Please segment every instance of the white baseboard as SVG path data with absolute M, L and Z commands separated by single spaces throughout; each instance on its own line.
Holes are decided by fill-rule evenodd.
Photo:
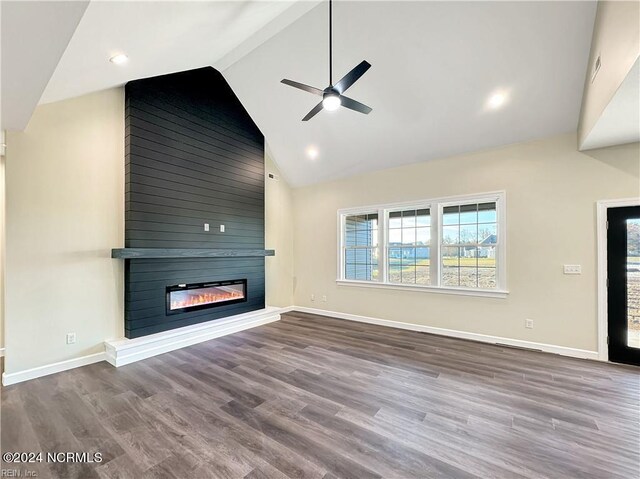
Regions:
M 268 307 L 261 310 L 237 315 L 207 323 L 190 326 L 131 340 L 123 339 L 105 342 L 106 351 L 13 373 L 2 373 L 2 384 L 6 386 L 106 360 L 111 364 L 117 367 L 180 348 L 279 320 L 282 308 Z M 4 349 L 0 349 L 0 353 L 4 354 Z
M 6 386 L 106 360 L 112 365 L 117 367 L 177 349 L 279 320 L 281 313 L 296 311 L 333 317 L 335 318 L 433 334 L 488 343 L 527 348 L 577 358 L 598 360 L 598 352 L 554 345 L 460 331 L 370 317 L 306 307 L 289 306 L 284 308 L 270 307 L 257 311 L 233 316 L 208 323 L 195 325 L 130 340 L 124 339 L 105 342 L 106 351 L 13 373 L 2 373 L 2 384 Z M 0 348 L 0 354 L 4 355 L 4 348 Z
M 572 357 L 576 358 L 598 360 L 599 356 L 597 351 L 592 351 L 572 348 L 548 344 L 481 334 L 456 330 L 447 329 L 370 317 L 306 307 L 291 307 L 289 311 L 297 311 L 333 317 L 341 319 L 366 323 L 389 327 L 429 333 L 456 338 L 472 340 L 486 343 L 511 346 L 530 349 Z
M 118 367 L 184 347 L 279 320 L 283 308 L 268 307 L 260 310 L 241 314 L 213 321 L 171 330 L 133 339 L 124 339 L 105 341 L 106 359 L 113 366 Z
M 105 360 L 105 352 L 101 352 L 93 354 L 46 365 L 13 373 L 2 373 L 2 384 L 6 386 L 48 375 L 91 364 Z

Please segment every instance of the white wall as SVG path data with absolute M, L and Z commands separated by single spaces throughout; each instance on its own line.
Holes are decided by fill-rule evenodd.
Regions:
M 266 302 L 268 306 L 286 307 L 293 304 L 293 278 L 294 274 L 293 251 L 293 199 L 291 189 L 273 161 L 268 148 L 266 154 L 265 205 L 265 249 L 275 249 L 276 256 L 266 258 Z M 269 173 L 276 175 L 278 180 L 268 178 Z
M 640 1 L 600 0 L 598 4 L 584 91 L 578 131 L 578 140 L 581 147 L 586 146 L 585 142 L 630 71 L 640 55 Z M 599 54 L 601 58 L 601 66 L 594 80 L 592 81 L 593 68 Z
M 103 340 L 123 335 L 123 263 L 110 258 L 110 249 L 124 245 L 124 106 L 123 89 L 113 89 L 65 101 L 39 106 L 24 133 L 8 133 L 6 161 L 6 260 L 5 335 L 6 356 L 5 372 L 10 373 L 104 351 Z M 67 332 L 76 332 L 77 344 L 66 345 Z
M 123 337 L 123 261 L 110 258 L 111 248 L 124 246 L 124 89 L 113 89 L 38 107 L 27 129 L 21 133 L 9 133 L 7 157 L 7 222 L 6 355 L 5 372 L 11 373 L 104 351 L 103 340 Z M 265 180 L 265 246 L 276 250 L 276 256 L 266 258 L 267 304 L 271 306 L 290 306 L 293 302 L 293 257 L 292 192 L 271 158 L 266 156 L 266 171 L 279 175 L 279 181 Z M 68 331 L 77 333 L 76 345 L 65 345 Z
M 597 349 L 596 268 L 596 245 L 595 206 L 596 200 L 640 196 L 640 150 L 637 144 L 592 151 L 586 154 L 577 151 L 575 133 L 562 136 L 366 174 L 340 181 L 294 189 L 294 259 L 296 279 L 295 305 L 391 320 L 593 351 Z M 343 208 L 484 192 L 506 190 L 507 228 L 507 287 L 510 292 L 507 299 L 473 297 L 424 292 L 387 290 L 337 285 L 337 210 Z M 563 275 L 562 264 L 582 264 L 582 276 Z M 534 329 L 524 329 L 525 318 L 534 319 Z M 319 301 L 324 294 L 328 302 Z M 309 300 L 314 293 L 317 301 Z
M 553 138 L 357 176 L 344 180 L 291 190 L 281 174 L 279 182 L 266 181 L 266 247 L 276 249 L 276 257 L 267 259 L 267 303 L 276 306 L 297 305 L 589 350 L 596 350 L 595 201 L 640 195 L 640 150 L 637 144 L 578 153 L 575 133 Z M 124 97 L 120 88 L 39 107 L 25 132 L 7 135 L 6 190 L 7 195 L 5 332 L 6 372 L 10 373 L 103 351 L 103 341 L 123 335 L 123 262 L 110 259 L 110 249 L 124 244 Z M 507 193 L 508 237 L 508 299 L 496 299 L 336 286 L 336 212 L 340 208 L 505 189 Z M 582 264 L 582 276 L 563 276 L 562 263 Z M 65 345 L 66 332 L 77 332 L 77 344 Z M 267 157 L 266 171 L 279 174 L 273 161 Z M 535 319 L 534 330 L 524 329 L 524 318 Z M 327 294 L 327 303 L 309 301 L 313 292 L 318 299 Z

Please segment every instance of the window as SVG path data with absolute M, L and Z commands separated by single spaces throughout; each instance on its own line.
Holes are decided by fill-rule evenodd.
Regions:
M 373 281 L 378 280 L 378 213 L 369 213 L 371 214 L 349 215 L 344 217 L 344 279 L 355 280 Z
M 388 236 L 387 249 L 388 279 L 390 283 L 421 284 L 430 285 L 430 210 L 426 209 L 414 210 L 392 211 L 388 213 Z
M 491 289 L 496 287 L 496 264 L 497 230 L 496 202 L 485 203 L 463 204 L 443 207 L 442 222 L 442 240 L 440 252 L 441 270 L 441 277 L 443 286 L 460 286 L 465 287 Z
M 441 292 L 495 296 L 506 296 L 505 233 L 504 192 L 451 198 L 434 199 L 408 204 L 385 205 L 360 209 L 341 210 L 339 214 L 340 224 L 340 274 L 337 281 L 342 284 L 373 286 L 419 290 L 437 290 Z

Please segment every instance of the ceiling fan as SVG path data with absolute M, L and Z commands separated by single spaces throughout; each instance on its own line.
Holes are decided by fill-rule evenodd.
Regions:
M 330 111 L 336 110 L 341 106 L 361 113 L 368 114 L 373 109 L 342 94 L 357 81 L 371 66 L 367 61 L 363 61 L 355 67 L 334 85 L 332 81 L 332 0 L 329 1 L 329 86 L 322 90 L 314 87 L 290 80 L 286 79 L 281 80 L 282 83 L 308 92 L 323 97 L 322 101 L 315 106 L 301 121 L 307 121 L 323 109 Z

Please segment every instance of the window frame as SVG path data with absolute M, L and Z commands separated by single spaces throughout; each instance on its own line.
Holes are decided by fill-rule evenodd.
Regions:
M 347 286 L 381 288 L 425 292 L 504 298 L 508 296 L 506 259 L 507 255 L 506 191 L 496 191 L 484 193 L 443 197 L 416 201 L 393 203 L 341 209 L 337 211 L 338 231 L 338 247 L 337 284 Z M 441 250 L 443 229 L 440 223 L 444 207 L 456 205 L 495 202 L 498 241 L 496 245 L 496 287 L 491 289 L 459 286 L 442 286 Z M 413 209 L 430 209 L 430 278 L 436 280 L 436 284 L 425 285 L 406 283 L 390 283 L 388 276 L 388 245 L 389 213 Z M 353 215 L 378 214 L 378 280 L 353 280 L 345 278 L 345 217 Z
M 340 245 L 339 243 L 340 252 L 339 256 L 342 269 L 340 272 L 340 276 L 344 279 L 346 270 L 346 253 L 347 249 L 352 249 L 356 250 L 360 249 L 367 250 L 365 249 L 378 250 L 378 271 L 380 275 L 380 237 L 380 226 L 381 224 L 378 210 L 370 209 L 364 212 L 358 213 L 350 212 L 339 216 L 339 224 L 342 229 L 340 235 Z M 346 223 L 345 218 L 349 216 L 358 216 L 369 215 L 374 214 L 378 215 L 377 236 L 377 246 L 352 246 L 350 247 L 346 245 L 344 239 L 345 239 Z M 357 281 L 369 282 L 369 280 L 352 280 Z M 371 280 L 376 282 L 379 280 Z

